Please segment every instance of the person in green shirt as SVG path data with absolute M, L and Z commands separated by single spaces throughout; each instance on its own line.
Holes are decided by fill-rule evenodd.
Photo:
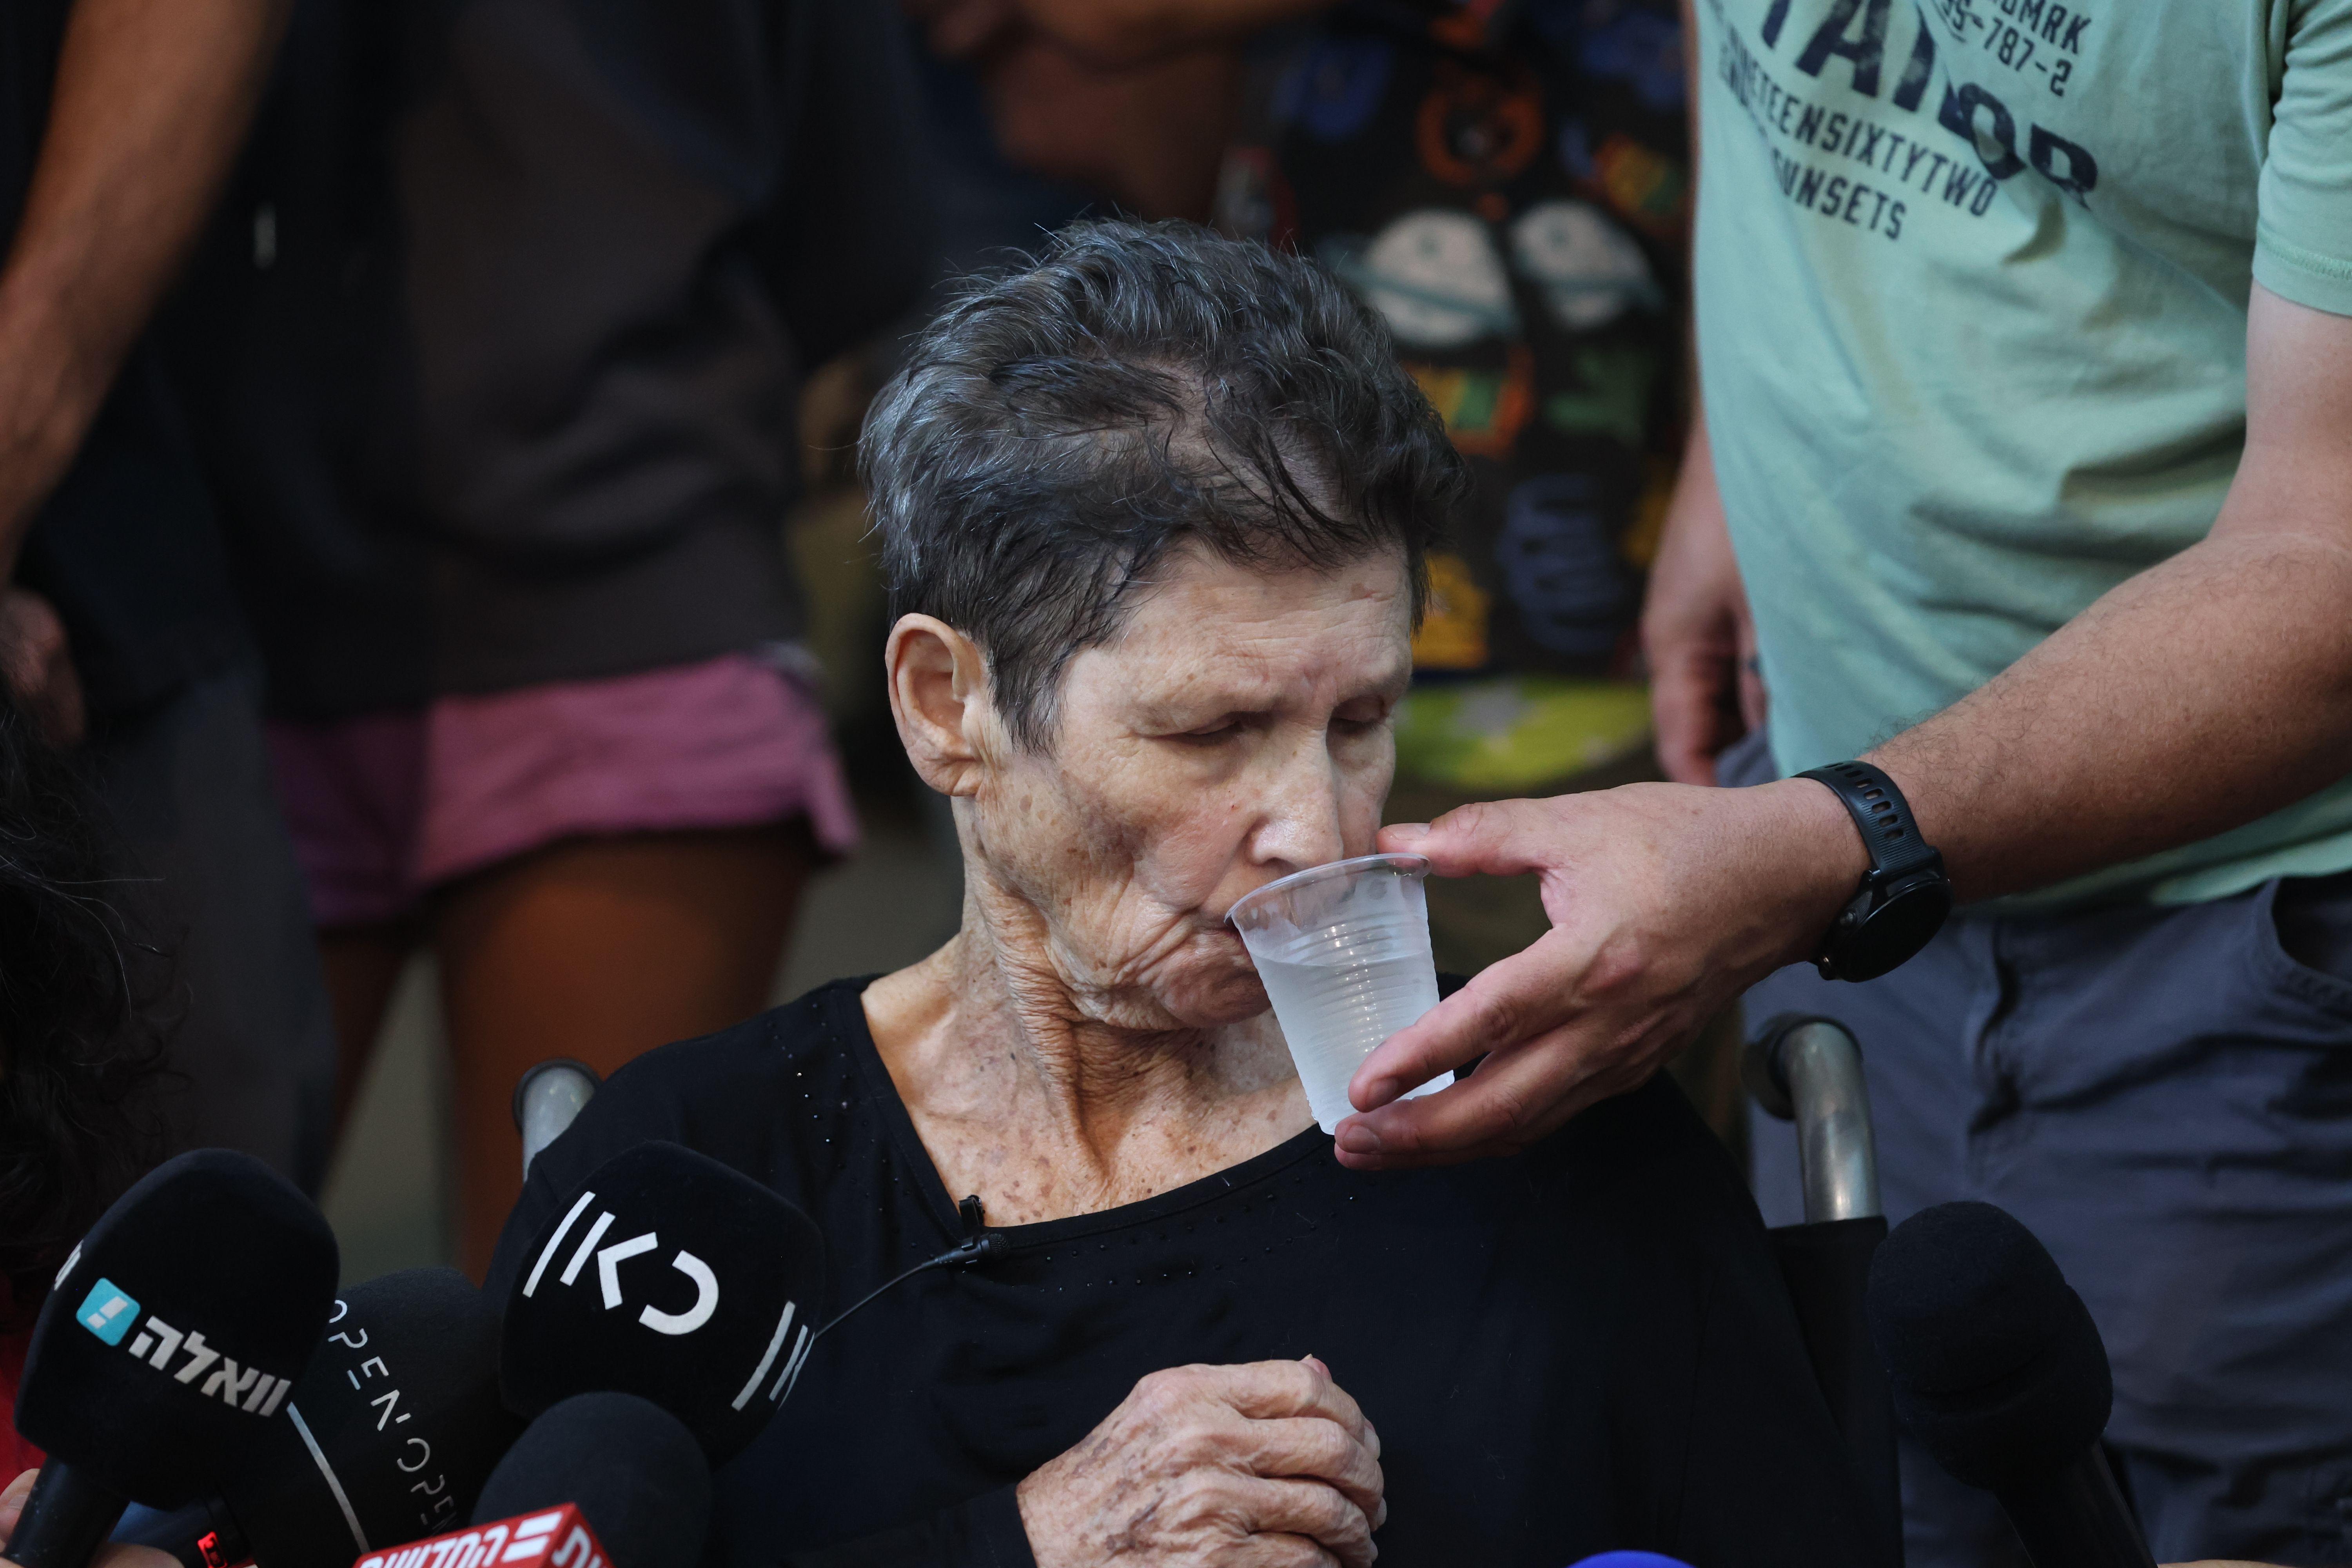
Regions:
M 1695 301 L 1704 404 L 1651 582 L 1644 622 L 1661 747 L 1675 783 L 1470 808 L 1383 833 L 1382 847 L 1427 853 L 1443 874 L 1538 872 L 1553 928 L 1381 1049 L 1358 1077 L 1339 1155 L 1360 1169 L 1441 1162 L 1517 1146 L 1639 1080 L 1721 1002 L 1746 990 L 1751 1018 L 1794 1007 L 1846 1020 L 1866 1050 L 1891 1218 L 1951 1197 L 2001 1203 L 2044 1237 L 2102 1327 L 2116 1370 L 2111 1445 L 2158 1555 L 2352 1563 L 2352 1 L 1699 0 L 1695 15 L 1699 163 Z M 1810 973 L 1873 859 L 1839 795 L 1799 772 L 1858 757 L 1884 771 L 1943 860 L 1962 909 L 1902 968 L 1859 985 Z M 1907 1465 L 1912 1563 L 2003 1563 L 2015 1552 L 1988 1500 L 1945 1483 L 1925 1464 Z M 1761 1126 L 1756 1176 L 1768 1216 L 1793 1214 L 1792 1155 Z M 1501 1040 L 1466 1084 L 1408 1102 L 1399 1093 Z

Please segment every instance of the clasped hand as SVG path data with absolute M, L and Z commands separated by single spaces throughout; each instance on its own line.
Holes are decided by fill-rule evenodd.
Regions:
M 1229 1568 L 1366 1568 L 1379 1553 L 1370 1535 L 1386 1520 L 1378 1434 L 1322 1363 L 1311 1355 L 1302 1361 L 1174 1368 L 1149 1374 L 1087 1438 L 1026 1478 L 1016 1490 L 1020 1510 L 1039 1568 L 1078 1568 L 1111 1561 Z

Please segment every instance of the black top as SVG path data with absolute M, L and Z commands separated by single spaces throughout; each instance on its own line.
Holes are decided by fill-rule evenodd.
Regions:
M 150 347 L 143 341 L 129 356 L 71 467 L 38 512 L 26 539 L 17 577 L 55 602 L 68 630 L 72 658 L 94 719 L 101 721 L 161 700 L 192 680 L 227 668 L 247 647 L 226 574 L 211 503 L 180 413 Z M 52 83 L 68 6 L 67 0 L 9 0 L 0 6 L 0 256 L 13 240 L 46 131 Z
M 1864 1561 L 1839 1445 L 1756 1212 L 1732 1163 L 1667 1080 L 1588 1110 L 1526 1154 L 1437 1171 L 1366 1175 L 1344 1170 L 1313 1127 L 1263 1154 L 1171 1193 L 1100 1213 L 1003 1230 L 1010 1254 L 978 1268 L 919 1273 L 818 1342 L 788 1402 L 758 1441 L 719 1473 L 710 1560 L 763 1568 L 796 1552 L 828 1564 L 1030 1563 L 1011 1487 L 1084 1436 L 1148 1373 L 1171 1365 L 1319 1356 L 1381 1430 L 1391 1519 L 1378 1537 L 1385 1567 L 1555 1568 L 1611 1548 L 1652 1549 L 1713 1568 L 1782 1563 L 1825 1568 Z M 872 1044 L 859 998 L 866 981 L 844 981 L 721 1034 L 651 1052 L 614 1076 L 566 1135 L 538 1157 L 493 1267 L 489 1289 L 503 1298 L 536 1230 L 604 1159 L 646 1139 L 673 1139 L 733 1165 L 807 1210 L 829 1241 L 829 1313 L 962 1239 L 965 1230 Z

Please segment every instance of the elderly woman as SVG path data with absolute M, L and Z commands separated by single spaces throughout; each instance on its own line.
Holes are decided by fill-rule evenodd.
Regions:
M 1711 1568 L 1862 1561 L 1842 1455 L 1752 1206 L 1730 1162 L 1663 1081 L 1596 1107 L 1524 1153 L 1454 1169 L 1368 1175 L 1343 1170 L 1312 1120 L 1260 983 L 1224 915 L 1242 895 L 1291 871 L 1370 850 L 1393 766 L 1389 715 L 1406 688 L 1425 545 L 1463 489 L 1459 462 L 1373 318 L 1310 263 L 1185 228 L 1105 224 L 1064 232 L 1033 268 L 972 288 L 931 325 L 869 418 L 865 460 L 898 616 L 886 655 L 897 723 L 920 776 L 952 801 L 967 881 L 960 933 L 912 969 L 835 984 L 721 1035 L 658 1050 L 624 1069 L 535 1167 L 500 1250 L 496 1286 L 562 1195 L 610 1153 L 647 1138 L 678 1141 L 730 1163 L 806 1209 L 827 1236 L 835 1311 L 985 1226 L 1001 1242 L 981 1268 L 919 1273 L 824 1336 L 763 1437 L 720 1474 L 712 1553 L 728 1563 L 1223 1564 L 1404 1563 L 1551 1568 L 1614 1546 L 1663 1550 Z

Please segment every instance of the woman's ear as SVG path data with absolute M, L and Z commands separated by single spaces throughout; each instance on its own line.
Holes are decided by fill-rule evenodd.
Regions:
M 978 741 L 990 712 L 991 699 L 984 658 L 974 641 L 931 616 L 909 614 L 898 619 L 885 647 L 886 673 L 893 714 L 904 748 L 918 773 L 929 787 L 951 797 L 976 795 L 983 760 Z

